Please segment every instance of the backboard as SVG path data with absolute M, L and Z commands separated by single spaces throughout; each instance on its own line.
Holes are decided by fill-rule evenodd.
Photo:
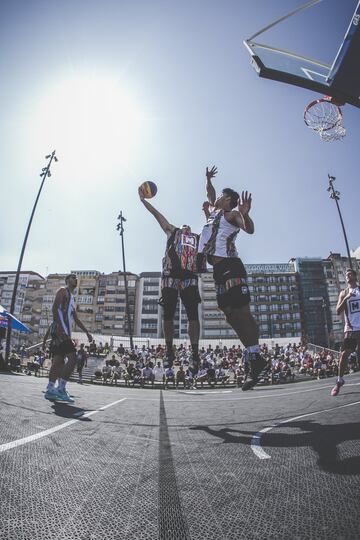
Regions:
M 359 63 L 360 53 L 360 1 L 359 1 L 343 41 L 331 66 L 313 59 L 307 58 L 294 53 L 254 42 L 253 38 L 243 41 L 252 58 L 252 64 L 260 77 L 271 79 L 306 88 L 333 97 L 336 101 L 348 103 L 360 108 L 360 67 Z M 268 26 L 262 31 L 256 33 L 254 37 L 284 19 L 284 18 Z

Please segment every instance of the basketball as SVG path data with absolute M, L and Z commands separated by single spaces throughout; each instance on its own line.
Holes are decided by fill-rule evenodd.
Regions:
M 155 196 L 157 192 L 157 187 L 155 183 L 150 181 L 145 181 L 140 185 L 140 189 L 142 193 L 143 197 L 149 199 Z

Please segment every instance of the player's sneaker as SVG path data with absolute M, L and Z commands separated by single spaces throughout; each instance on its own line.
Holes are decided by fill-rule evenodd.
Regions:
M 249 354 L 250 358 L 250 371 L 251 379 L 246 380 L 243 385 L 242 388 L 243 391 L 251 390 L 259 381 L 261 377 L 262 372 L 267 366 L 267 361 L 258 353 Z
M 67 402 L 70 403 L 74 403 L 74 401 L 75 401 L 65 389 L 63 390 L 57 389 L 58 397 L 57 396 L 57 401 Z
M 335 385 L 331 391 L 331 396 L 337 396 L 339 392 L 341 387 L 343 386 L 345 382 L 344 380 L 339 380 L 341 381 L 337 381 Z
M 44 398 L 50 401 L 56 401 L 58 398 L 58 389 L 54 387 L 52 388 L 48 388 L 45 393 L 44 396 Z

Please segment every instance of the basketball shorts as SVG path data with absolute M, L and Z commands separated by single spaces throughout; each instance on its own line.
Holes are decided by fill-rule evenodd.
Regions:
M 221 309 L 229 307 L 234 308 L 238 308 L 250 304 L 250 294 L 246 279 L 247 275 L 245 268 L 240 258 L 227 258 L 213 265 L 213 275 L 215 283 L 216 292 L 218 307 Z
M 358 346 L 360 349 L 360 331 L 348 331 L 350 332 L 345 332 L 344 339 L 341 349 L 342 351 L 346 350 L 355 351 Z
M 165 321 L 171 321 L 174 319 L 178 297 L 179 295 L 185 307 L 187 315 L 189 321 L 199 321 L 198 310 L 198 305 L 201 301 L 201 299 L 198 288 L 198 278 L 196 277 L 184 280 L 170 277 L 164 277 L 162 280 L 161 297 L 158 303 L 163 307 L 164 311 L 163 317 Z
M 74 344 L 72 340 L 69 338 L 59 342 L 57 342 L 54 347 L 50 348 L 53 355 L 60 355 L 65 357 L 69 354 L 74 353 L 76 353 L 76 349 Z

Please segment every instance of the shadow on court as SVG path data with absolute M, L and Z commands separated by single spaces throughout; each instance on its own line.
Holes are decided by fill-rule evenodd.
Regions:
M 270 432 L 262 434 L 261 446 L 264 448 L 289 448 L 308 447 L 313 449 L 317 453 L 318 459 L 318 464 L 322 470 L 336 474 L 353 475 L 360 474 L 360 456 L 358 455 L 339 459 L 338 445 L 347 441 L 355 441 L 360 440 L 360 422 L 352 423 L 329 425 L 322 425 L 310 420 L 308 421 L 296 421 L 287 423 L 281 426 L 276 427 Z M 222 439 L 224 443 L 251 445 L 252 437 L 258 432 L 253 431 L 237 430 L 230 428 L 224 428 L 219 430 L 213 429 L 208 426 L 197 426 L 189 429 L 203 431 L 212 436 Z M 301 433 L 277 433 L 276 429 L 292 428 L 301 430 Z
M 79 421 L 83 421 L 92 422 L 91 418 L 85 417 L 84 419 L 83 415 L 87 412 L 91 412 L 92 410 L 85 409 L 70 405 L 66 403 L 58 402 L 54 402 L 51 407 L 56 415 L 65 418 L 74 419 L 78 419 Z

